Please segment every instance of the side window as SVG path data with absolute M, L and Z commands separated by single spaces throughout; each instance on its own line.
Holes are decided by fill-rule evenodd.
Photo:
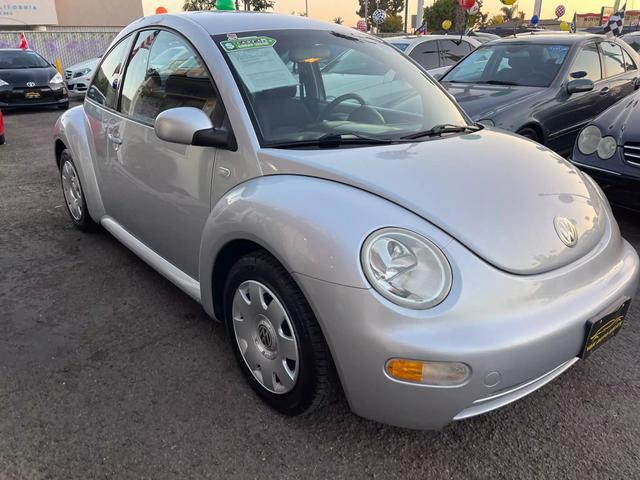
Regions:
M 116 108 L 118 84 L 122 75 L 123 65 L 126 53 L 129 50 L 132 38 L 128 37 L 115 46 L 104 58 L 87 93 L 87 97 L 99 104 L 114 109 Z
M 452 66 L 471 52 L 471 47 L 469 43 L 464 41 L 459 42 L 452 40 L 439 40 L 440 46 L 443 56 L 444 62 L 443 66 Z
M 438 68 L 440 67 L 440 62 L 437 41 L 426 41 L 415 47 L 408 55 L 417 62 L 424 68 L 428 70 Z
M 203 61 L 184 40 L 172 33 L 164 31 L 147 31 L 141 33 L 132 52 L 124 83 L 121 109 L 122 113 L 142 122 L 152 124 L 159 113 L 165 110 L 178 107 L 194 107 L 202 110 L 211 117 L 215 126 L 220 126 L 223 116 L 222 107 Z
M 612 77 L 621 74 L 625 72 L 625 65 L 621 47 L 613 43 L 603 42 L 600 44 L 603 55 L 606 75 L 608 77 Z
M 601 62 L 597 47 L 595 44 L 589 44 L 582 49 L 578 54 L 575 60 L 570 73 L 570 79 L 576 79 L 585 78 L 596 82 L 602 79 Z
M 634 61 L 628 53 L 623 49 L 624 60 L 626 69 L 626 71 L 632 71 L 637 70 L 637 66 Z

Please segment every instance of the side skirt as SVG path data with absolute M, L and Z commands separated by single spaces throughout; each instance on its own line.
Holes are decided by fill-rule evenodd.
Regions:
M 123 244 L 144 261 L 158 272 L 199 303 L 201 302 L 201 296 L 200 283 L 185 273 L 156 253 L 133 236 L 112 218 L 108 216 L 104 216 L 100 221 L 101 225 Z

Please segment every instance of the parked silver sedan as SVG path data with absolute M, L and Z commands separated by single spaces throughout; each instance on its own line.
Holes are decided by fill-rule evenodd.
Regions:
M 209 315 L 226 323 L 232 348 L 251 387 L 273 408 L 290 415 L 307 412 L 330 401 L 341 386 L 355 414 L 409 428 L 435 428 L 501 407 L 528 394 L 552 380 L 618 332 L 638 282 L 638 255 L 622 238 L 605 197 L 593 181 L 550 150 L 518 136 L 475 126 L 436 82 L 392 46 L 355 30 L 292 16 L 233 13 L 196 13 L 146 17 L 124 29 L 104 56 L 88 90 L 85 104 L 62 115 L 55 128 L 55 154 L 71 219 L 81 231 L 100 225 L 202 305 Z M 346 84 L 325 84 L 321 66 L 335 61 L 331 74 L 380 76 L 389 86 L 386 96 L 364 99 L 355 89 L 336 96 L 331 88 L 345 90 Z M 353 60 L 341 67 L 340 57 Z

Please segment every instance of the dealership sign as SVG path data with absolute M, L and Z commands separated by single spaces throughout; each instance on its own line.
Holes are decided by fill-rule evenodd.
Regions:
M 57 25 L 58 21 L 55 4 L 55 0 L 0 0 L 0 25 Z

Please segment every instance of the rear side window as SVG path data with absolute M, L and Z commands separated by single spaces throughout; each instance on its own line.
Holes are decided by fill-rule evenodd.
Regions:
M 143 123 L 153 124 L 159 114 L 168 109 L 180 107 L 194 107 L 202 110 L 211 117 L 215 126 L 219 126 L 222 120 L 222 107 L 204 63 L 187 42 L 173 33 L 155 30 L 141 32 L 131 53 L 122 90 L 121 112 Z
M 615 76 L 625 72 L 625 64 L 621 46 L 607 42 L 602 42 L 601 47 L 603 55 L 606 74 L 607 77 Z
M 99 104 L 114 109 L 116 108 L 118 86 L 122 73 L 125 56 L 130 47 L 131 37 L 128 37 L 115 46 L 104 58 L 87 93 L 87 97 Z
M 440 56 L 438 48 L 437 41 L 427 41 L 416 46 L 408 55 L 424 68 L 428 70 L 438 68 L 440 67 Z
M 441 40 L 439 41 L 443 59 L 444 62 L 442 66 L 451 66 L 455 64 L 467 55 L 472 51 L 471 45 L 467 41 Z
M 623 49 L 623 52 L 626 70 L 628 71 L 632 71 L 637 70 L 637 66 L 634 61 L 627 52 Z
M 585 78 L 596 82 L 602 79 L 601 62 L 599 53 L 595 44 L 586 45 L 577 56 L 570 73 L 570 79 L 576 79 Z

